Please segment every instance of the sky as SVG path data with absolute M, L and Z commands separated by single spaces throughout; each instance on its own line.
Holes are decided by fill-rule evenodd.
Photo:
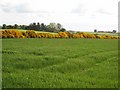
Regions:
M 11 25 L 18 24 L 22 24 L 29 25 L 30 23 L 37 22 L 48 24 L 52 22 L 59 23 L 61 23 L 65 29 L 66 28 L 67 30 L 80 31 L 94 31 L 94 29 L 97 29 L 99 31 L 107 31 L 118 30 L 118 4 L 119 0 L 0 0 L 0 25 L 4 24 Z

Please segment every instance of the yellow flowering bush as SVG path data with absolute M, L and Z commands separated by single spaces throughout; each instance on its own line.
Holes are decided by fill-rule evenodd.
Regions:
M 61 37 L 59 38 L 68 38 L 68 35 L 64 32 L 60 32 L 57 34 Z
M 43 32 L 37 33 L 33 30 L 22 31 L 16 30 L 3 30 L 1 31 L 0 32 L 0 37 L 5 38 L 90 38 L 105 39 L 120 39 L 120 36 L 116 36 L 106 35 L 99 35 L 93 34 L 82 32 L 77 33 L 63 32 L 53 33 L 55 34 L 49 33 L 41 33 Z

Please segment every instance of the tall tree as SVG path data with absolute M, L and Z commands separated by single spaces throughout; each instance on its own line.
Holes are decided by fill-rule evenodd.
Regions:
M 3 24 L 2 29 L 6 29 L 6 24 Z
M 18 25 L 16 24 L 12 27 L 14 27 L 14 29 L 18 29 Z
M 37 30 L 37 26 L 36 23 L 32 23 L 29 25 L 29 29 L 32 30 Z
M 46 31 L 46 25 L 43 23 L 41 23 L 41 29 L 42 31 Z
M 59 23 L 57 23 L 57 28 L 58 30 L 62 29 L 62 25 Z
M 36 28 L 38 32 L 40 29 L 40 23 L 38 22 Z
M 52 32 L 56 32 L 56 23 L 49 23 L 51 24 L 47 25 L 47 31 Z

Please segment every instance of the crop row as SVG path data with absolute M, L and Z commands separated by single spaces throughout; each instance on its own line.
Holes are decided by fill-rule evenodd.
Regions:
M 116 36 L 106 35 L 99 35 L 87 33 L 82 32 L 78 33 L 63 32 L 55 33 L 57 34 L 47 33 L 41 33 L 43 32 L 37 33 L 33 30 L 22 31 L 16 30 L 3 30 L 1 31 L 0 32 L 0 37 L 5 38 L 91 38 L 106 39 L 120 39 L 120 36 Z

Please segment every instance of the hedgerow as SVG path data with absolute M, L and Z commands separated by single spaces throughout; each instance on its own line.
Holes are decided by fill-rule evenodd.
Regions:
M 82 32 L 78 33 L 62 32 L 59 32 L 54 34 L 50 33 L 37 33 L 33 30 L 28 30 L 25 32 L 26 31 L 22 32 L 24 31 L 14 30 L 4 30 L 0 31 L 0 37 L 5 38 L 92 38 L 97 39 L 95 38 L 100 39 L 120 39 L 120 36 L 116 36 L 106 35 L 99 35 Z

